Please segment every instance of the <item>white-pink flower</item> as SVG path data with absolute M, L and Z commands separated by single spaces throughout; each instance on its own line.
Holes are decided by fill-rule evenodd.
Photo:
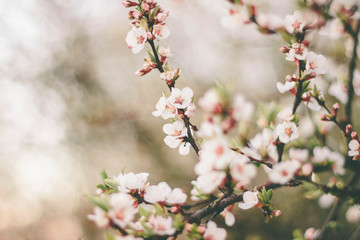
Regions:
M 219 96 L 218 95 L 215 89 L 209 89 L 204 95 L 204 96 L 199 99 L 198 103 L 201 108 L 205 111 L 209 113 L 217 114 L 221 112 L 222 108 L 222 107 Z
M 113 222 L 123 228 L 127 226 L 128 223 L 132 221 L 137 211 L 137 209 L 133 207 L 134 203 L 134 199 L 129 195 L 124 193 L 115 193 L 110 195 L 109 200 L 109 201 L 111 208 L 108 212 L 108 216 L 112 219 Z
M 221 228 L 217 228 L 216 222 L 210 221 L 207 223 L 207 227 L 204 234 L 204 240 L 225 240 L 227 234 L 225 229 Z
M 174 188 L 171 193 L 166 197 L 166 202 L 169 204 L 184 204 L 186 202 L 187 196 L 182 189 L 178 188 Z
M 177 88 L 172 88 L 171 95 L 169 98 L 169 102 L 174 106 L 179 109 L 184 109 L 189 106 L 192 100 L 193 94 L 192 88 L 186 87 L 181 90 Z
M 337 98 L 341 103 L 346 104 L 348 101 L 348 90 L 346 85 L 339 79 L 338 79 L 333 82 L 328 90 L 328 93 L 333 96 Z
M 318 55 L 311 51 L 306 56 L 306 70 L 313 72 L 317 74 L 324 74 L 327 72 L 326 63 L 326 58 L 322 55 Z
M 159 24 L 153 26 L 153 34 L 157 40 L 163 40 L 168 38 L 170 34 L 169 28 L 165 25 Z
M 324 194 L 319 198 L 318 202 L 320 207 L 323 208 L 329 208 L 333 204 L 336 199 L 336 197 L 331 194 Z
M 286 121 L 283 122 L 277 125 L 276 129 L 276 133 L 279 137 L 279 139 L 281 142 L 286 144 L 287 143 L 297 138 L 298 138 L 298 130 L 296 124 L 292 122 Z
M 290 148 L 289 151 L 289 155 L 290 159 L 292 159 L 297 160 L 301 162 L 305 162 L 308 158 L 309 154 L 309 151 L 306 149 L 300 149 Z
M 258 192 L 246 191 L 243 195 L 243 199 L 244 203 L 240 203 L 239 202 L 238 207 L 244 210 L 250 209 L 251 208 L 258 204 L 259 200 L 258 199 Z
M 242 155 L 238 154 L 236 154 L 236 155 L 232 160 L 232 161 L 230 165 L 230 172 L 233 179 L 234 179 L 242 185 L 246 185 L 250 183 L 251 179 L 255 177 L 257 172 L 257 171 L 256 167 L 252 164 L 250 162 L 248 158 Z
M 159 100 L 156 105 L 156 111 L 153 111 L 152 114 L 153 116 L 157 117 L 161 116 L 162 118 L 167 119 L 175 117 L 178 111 L 177 108 L 170 104 L 169 99 L 164 96 L 166 95 L 163 95 Z
M 225 172 L 221 171 L 212 171 L 198 177 L 196 181 L 192 181 L 192 185 L 202 192 L 202 193 L 209 194 L 216 190 L 223 182 L 226 176 Z
M 109 218 L 107 216 L 105 211 L 104 211 L 100 208 L 96 206 L 95 206 L 94 210 L 94 214 L 90 214 L 86 217 L 90 220 L 95 222 L 98 227 L 104 227 L 108 226 L 109 222 Z
M 295 88 L 296 83 L 292 81 L 292 82 L 287 81 L 283 84 L 279 82 L 277 84 L 277 89 L 278 89 L 280 93 L 284 93 L 291 90 Z
M 318 229 L 316 229 L 312 227 L 310 228 L 309 228 L 305 231 L 304 236 L 306 240 L 313 240 L 317 239 L 320 235 L 321 231 Z
M 175 70 L 166 71 L 160 74 L 160 78 L 170 85 L 173 81 L 175 76 L 178 71 L 177 69 Z
M 221 212 L 221 214 L 224 218 L 225 222 L 226 225 L 230 227 L 234 225 L 235 223 L 235 219 L 236 221 L 235 217 L 231 211 L 230 211 L 226 208 L 225 207 L 224 211 Z
M 292 108 L 290 107 L 288 107 L 284 109 L 278 113 L 277 117 L 281 119 L 281 120 L 285 120 L 289 121 L 293 119 L 294 115 L 293 117 Z
M 118 188 L 120 192 L 122 192 L 126 193 L 132 190 L 142 189 L 145 185 L 149 174 L 147 173 L 141 173 L 135 174 L 132 172 L 128 172 L 130 173 L 122 174 L 122 173 L 116 177 L 114 177 L 114 180 L 118 182 L 119 184 Z
M 289 160 L 287 161 L 286 161 L 275 164 L 271 170 L 268 170 L 268 176 L 270 181 L 274 183 L 284 184 L 293 178 L 300 167 L 300 163 L 296 160 Z
M 212 165 L 214 169 L 219 170 L 224 170 L 229 164 L 234 153 L 233 152 L 229 147 L 229 145 L 228 141 L 225 137 L 221 136 L 208 140 L 204 141 L 203 145 L 202 146 L 202 152 L 200 156 L 200 161 L 204 161 L 208 162 Z
M 348 222 L 355 223 L 359 221 L 360 221 L 360 205 L 354 205 L 352 206 L 347 210 L 346 215 L 346 219 Z
M 151 225 L 155 234 L 163 236 L 164 235 L 171 235 L 175 233 L 176 229 L 173 227 L 172 226 L 172 218 L 170 217 L 157 216 L 151 215 L 149 218 L 149 222 Z
M 128 48 L 130 48 L 134 54 L 138 53 L 143 49 L 144 49 L 147 38 L 146 30 L 144 28 L 140 27 L 138 27 L 138 28 L 134 26 L 131 31 L 129 31 L 126 37 L 126 42 L 128 46 Z
M 232 116 L 236 121 L 246 120 L 250 120 L 251 116 L 252 117 L 254 110 L 254 104 L 250 102 L 246 101 L 245 97 L 239 94 L 238 94 L 234 97 L 233 101 Z
M 190 103 L 187 107 L 185 112 L 184 114 L 189 118 L 193 117 L 194 115 L 194 113 L 196 109 L 196 105 L 194 103 Z
M 319 111 L 321 108 L 321 107 L 317 100 L 313 97 L 307 92 L 302 95 L 303 103 L 308 106 L 311 110 L 315 111 Z
M 172 191 L 169 185 L 165 182 L 161 182 L 157 184 L 159 185 L 151 185 L 146 187 L 144 197 L 145 201 L 152 203 L 163 202 L 165 202 L 169 194 L 171 194 Z
M 358 140 L 354 140 L 354 139 L 349 142 L 349 147 L 350 151 L 349 149 L 348 154 L 351 157 L 353 157 L 353 159 L 357 159 L 359 157 L 360 153 L 360 145 Z
M 295 61 L 295 59 L 300 60 L 305 60 L 306 57 L 308 53 L 308 49 L 302 44 L 297 42 L 292 44 L 292 48 L 290 49 L 288 53 L 286 53 L 286 60 L 291 61 Z
M 302 32 L 304 27 L 305 27 L 306 22 L 302 12 L 297 10 L 297 11 L 294 12 L 293 15 L 287 15 L 285 18 L 285 28 L 289 33 L 298 32 Z
M 186 136 L 187 136 L 187 130 L 182 121 L 176 121 L 172 123 L 168 123 L 163 126 L 163 132 L 169 135 L 165 137 L 164 142 L 171 148 L 177 148 L 182 141 L 183 140 L 182 138 Z

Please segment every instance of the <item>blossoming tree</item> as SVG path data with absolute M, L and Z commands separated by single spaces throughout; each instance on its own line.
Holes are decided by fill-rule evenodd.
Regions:
M 128 8 L 132 27 L 126 38 L 127 46 L 135 55 L 147 49 L 144 66 L 134 74 L 142 76 L 156 70 L 169 91 L 163 92 L 151 115 L 163 118 L 166 122 L 163 127 L 164 143 L 171 148 L 178 148 L 179 154 L 186 155 L 192 150 L 199 158 L 193 169 L 198 177 L 191 182 L 193 188 L 189 194 L 179 188 L 171 188 L 165 181 L 154 185 L 148 182 L 148 173 L 121 172 L 117 177 L 108 177 L 106 172 L 102 172 L 103 182 L 98 185 L 96 195 L 88 197 L 95 206 L 94 213 L 88 217 L 100 227 L 113 228 L 116 233 L 111 239 L 137 240 L 142 239 L 175 239 L 182 234 L 190 239 L 219 240 L 226 239 L 227 231 L 218 227 L 214 220 L 221 215 L 229 227 L 235 224 L 234 211 L 258 208 L 264 216 L 266 222 L 281 215 L 281 206 L 273 206 L 272 199 L 275 189 L 295 187 L 302 185 L 307 189 L 305 196 L 309 198 L 319 198 L 320 205 L 333 206 L 323 225 L 311 227 L 304 231 L 294 230 L 294 239 L 325 239 L 330 224 L 336 217 L 341 206 L 347 205 L 346 219 L 350 222 L 360 222 L 360 190 L 357 186 L 360 174 L 360 146 L 358 134 L 353 127 L 354 119 L 353 112 L 356 108 L 353 104 L 355 96 L 360 96 L 360 71 L 358 67 L 358 41 L 360 29 L 360 3 L 355 1 L 310 0 L 299 1 L 299 9 L 283 18 L 263 11 L 256 1 L 246 0 L 228 0 L 229 14 L 221 20 L 224 26 L 251 24 L 264 34 L 276 34 L 284 39 L 284 45 L 280 50 L 284 55 L 284 61 L 288 61 L 296 66 L 297 71 L 286 76 L 284 81 L 277 82 L 277 88 L 282 95 L 293 94 L 293 101 L 286 106 L 258 106 L 263 114 L 257 119 L 258 133 L 252 136 L 239 133 L 238 126 L 252 121 L 256 106 L 239 94 L 234 94 L 224 85 L 219 84 L 207 91 L 202 97 L 195 101 L 193 90 L 189 87 L 180 89 L 175 86 L 181 75 L 180 68 L 172 67 L 168 60 L 172 55 L 170 48 L 161 47 L 161 40 L 170 37 L 170 31 L 165 22 L 170 13 L 153 0 L 124 0 L 123 5 Z M 307 38 L 311 34 L 322 34 L 332 38 L 344 37 L 347 41 L 348 60 L 347 76 L 342 78 L 326 76 L 329 58 L 313 51 L 312 42 Z M 316 136 L 303 134 L 300 130 L 301 120 L 305 114 L 297 111 L 302 104 L 309 108 L 309 114 L 315 118 L 314 123 L 317 127 Z M 337 141 L 337 146 L 329 145 L 328 140 L 332 138 L 326 124 L 331 124 L 344 138 Z M 192 120 L 196 107 L 196 102 L 204 114 L 203 122 L 195 125 Z M 257 186 L 252 183 L 263 168 L 268 180 Z M 330 108 L 325 98 L 329 94 L 339 100 Z M 320 180 L 319 175 L 328 172 L 326 179 Z M 352 239 L 358 239 L 359 234 L 355 232 Z

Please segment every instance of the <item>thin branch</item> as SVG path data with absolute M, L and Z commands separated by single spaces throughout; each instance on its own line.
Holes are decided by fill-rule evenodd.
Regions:
M 269 167 L 270 168 L 274 167 L 273 166 L 273 163 L 269 162 L 270 161 L 265 161 L 257 159 L 247 155 L 238 148 L 231 148 L 231 150 L 232 150 L 243 155 L 244 155 L 249 158 L 250 161 L 255 162 L 261 164 L 263 164 Z
M 357 55 L 358 37 L 360 29 L 360 21 L 358 21 L 357 24 L 356 30 L 353 32 L 349 32 L 351 36 L 353 39 L 353 43 L 354 43 L 352 51 L 352 56 L 349 64 L 349 68 L 348 91 L 348 101 L 346 105 L 345 114 L 345 123 L 350 123 L 351 125 L 352 109 L 352 105 L 354 94 L 354 88 L 353 84 L 354 72 L 356 65 Z

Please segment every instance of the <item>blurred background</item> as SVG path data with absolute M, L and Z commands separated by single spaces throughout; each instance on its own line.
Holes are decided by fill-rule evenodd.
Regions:
M 94 193 L 96 184 L 101 182 L 100 172 L 105 168 L 110 176 L 118 175 L 125 165 L 127 171 L 150 172 L 150 180 L 153 184 L 165 180 L 173 187 L 181 187 L 189 191 L 191 187 L 190 181 L 196 177 L 192 169 L 197 160 L 195 154 L 183 157 L 163 144 L 162 126 L 165 120 L 151 116 L 162 91 L 168 90 L 156 71 L 141 78 L 133 74 L 141 67 L 145 52 L 134 55 L 126 48 L 125 37 L 130 28 L 127 13 L 120 0 L 0 0 L 0 240 L 53 240 L 82 239 L 87 240 L 104 239 L 104 232 L 86 219 L 87 214 L 92 213 L 93 207 L 85 198 L 85 194 Z M 261 36 L 253 26 L 246 26 L 236 29 L 226 29 L 219 22 L 228 12 L 223 0 L 164 0 L 159 2 L 163 8 L 171 11 L 167 22 L 172 34 L 162 45 L 172 49 L 174 56 L 170 61 L 171 66 L 182 68 L 182 75 L 176 86 L 180 88 L 188 86 L 194 90 L 196 100 L 216 81 L 224 81 L 232 83 L 236 92 L 242 93 L 253 102 L 267 102 L 279 97 L 275 81 L 282 81 L 287 74 L 292 72 L 293 66 L 285 62 L 283 54 L 278 50 L 284 43 L 278 36 Z M 329 210 L 319 209 L 316 202 L 300 198 L 302 192 L 301 188 L 276 190 L 275 202 L 282 208 L 283 216 L 266 224 L 259 210 L 236 211 L 237 224 L 229 230 L 230 239 L 258 240 L 263 239 L 290 239 L 294 228 L 320 227 Z M 296 1 L 276 0 L 266 7 L 282 17 L 292 12 Z M 193 123 L 201 122 L 201 114 L 198 110 Z

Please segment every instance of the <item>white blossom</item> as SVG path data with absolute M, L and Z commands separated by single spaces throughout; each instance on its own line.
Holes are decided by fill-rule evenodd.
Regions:
M 301 162 L 305 162 L 308 158 L 309 154 L 309 151 L 306 149 L 300 149 L 290 148 L 289 151 L 289 155 L 290 159 L 292 159 L 297 160 Z
M 194 103 L 190 103 L 186 108 L 186 110 L 184 114 L 189 118 L 190 118 L 194 116 L 194 113 L 196 109 L 196 105 Z
M 120 192 L 128 192 L 132 190 L 141 189 L 143 188 L 147 181 L 148 175 L 150 174 L 146 173 L 141 173 L 135 174 L 132 172 L 124 174 L 122 173 L 116 177 L 114 177 L 114 180 L 118 182 L 119 184 L 118 188 Z
M 109 218 L 107 216 L 105 211 L 104 211 L 100 208 L 96 206 L 95 205 L 94 212 L 96 214 L 90 214 L 86 217 L 90 220 L 95 222 L 98 227 L 104 227 L 108 226 L 109 222 Z
M 285 28 L 289 33 L 298 32 L 302 32 L 304 27 L 305 27 L 306 22 L 302 12 L 297 10 L 297 11 L 294 12 L 293 15 L 287 15 L 285 18 Z
M 216 190 L 223 182 L 226 176 L 225 172 L 221 171 L 211 171 L 211 172 L 201 175 L 195 180 L 197 181 L 192 181 L 192 184 L 202 192 L 206 194 L 209 194 Z
M 284 93 L 288 91 L 290 91 L 290 90 L 295 88 L 296 83 L 293 81 L 291 82 L 287 81 L 283 84 L 279 82 L 277 82 L 277 89 L 278 89 L 280 93 Z
M 215 89 L 210 89 L 199 99 L 198 104 L 203 110 L 209 113 L 213 113 L 216 114 L 220 113 L 222 108 L 218 94 L 217 94 Z
M 300 166 L 300 163 L 296 160 L 290 160 L 282 162 L 281 162 L 274 165 L 272 169 L 268 172 L 268 176 L 271 182 L 275 183 L 284 184 L 293 178 L 298 170 Z
M 166 202 L 169 204 L 182 204 L 186 202 L 187 196 L 182 189 L 178 188 L 174 188 L 171 193 L 166 197 Z
M 134 201 L 134 200 L 130 195 L 123 193 L 115 193 L 110 195 L 109 200 L 109 201 L 111 208 L 108 213 L 108 215 L 112 220 L 113 222 L 123 228 L 126 227 L 127 224 L 132 221 L 137 211 L 137 209 L 133 207 Z
M 278 135 L 281 142 L 286 144 L 287 143 L 297 138 L 298 138 L 298 130 L 296 124 L 292 122 L 286 121 L 283 122 L 277 125 L 276 130 L 276 134 Z
M 243 199 L 244 203 L 239 203 L 238 205 L 240 209 L 246 210 L 253 207 L 258 204 L 259 200 L 258 199 L 258 192 L 246 191 L 243 195 Z
M 169 185 L 165 182 L 161 182 L 157 185 L 151 185 L 146 187 L 144 197 L 145 201 L 152 203 L 162 202 L 166 202 L 165 201 L 169 194 L 171 194 L 172 191 Z
M 302 44 L 297 42 L 292 44 L 292 48 L 290 49 L 288 53 L 286 53 L 286 60 L 290 61 L 301 60 L 305 60 L 306 57 L 308 53 L 308 49 Z
M 165 144 L 169 146 L 171 148 L 176 148 L 179 146 L 183 139 L 183 137 L 187 136 L 187 129 L 181 121 L 176 121 L 172 123 L 168 123 L 163 126 L 163 132 L 169 135 L 164 138 L 164 140 Z
M 331 194 L 322 194 L 318 201 L 320 207 L 323 208 L 329 208 L 333 204 L 336 199 L 336 197 Z
M 149 221 L 152 227 L 155 234 L 163 236 L 164 235 L 171 235 L 175 233 L 176 229 L 173 227 L 172 226 L 172 218 L 170 217 L 157 216 L 152 215 L 149 217 Z
M 331 151 L 328 147 L 324 146 L 325 147 L 318 147 L 320 146 L 313 148 L 313 161 L 315 162 L 319 162 L 321 163 L 326 161 L 329 157 L 331 153 Z
M 187 107 L 188 107 L 192 100 L 193 94 L 192 88 L 186 87 L 181 90 L 177 88 L 172 88 L 171 95 L 169 98 L 169 102 L 174 106 L 179 109 L 184 109 Z
M 350 157 L 357 157 L 360 153 L 360 145 L 358 140 L 354 140 L 354 139 L 349 142 L 349 147 L 350 151 L 349 149 L 348 154 Z
M 161 116 L 162 118 L 167 119 L 175 117 L 178 111 L 177 108 L 170 104 L 169 100 L 163 95 L 159 100 L 156 105 L 156 111 L 153 111 L 152 114 L 153 116 L 157 117 Z
M 315 240 L 320 236 L 321 230 L 313 228 L 312 226 L 311 228 L 309 228 L 305 231 L 304 236 L 306 240 Z
M 235 120 L 237 121 L 246 120 L 250 120 L 251 116 L 252 117 L 254 110 L 254 104 L 250 102 L 246 101 L 246 100 L 243 95 L 238 94 L 234 97 L 233 104 L 232 115 Z
M 303 100 L 303 103 L 309 107 L 309 109 L 310 109 L 314 111 L 319 111 L 321 109 L 321 105 L 319 104 L 317 100 L 308 93 L 304 93 L 302 96 Z
M 284 109 L 278 113 L 277 117 L 282 120 L 286 120 L 288 121 L 292 120 L 294 116 L 293 117 L 292 108 L 290 107 L 288 107 Z
M 346 220 L 349 222 L 354 223 L 359 222 L 360 218 L 360 205 L 354 205 L 352 206 L 347 210 L 346 215 Z
M 318 55 L 311 51 L 306 56 L 306 70 L 313 72 L 317 74 L 324 74 L 327 72 L 326 63 L 326 58 L 322 55 Z
M 232 160 L 230 167 L 230 171 L 232 178 L 239 182 L 242 185 L 246 185 L 250 183 L 251 179 L 255 177 L 257 172 L 256 168 L 253 164 L 249 164 L 250 162 L 248 158 L 242 155 L 238 154 L 236 154 L 236 155 Z
M 329 94 L 337 98 L 341 103 L 346 104 L 348 101 L 348 91 L 347 87 L 342 81 L 338 80 L 335 80 L 331 85 L 328 91 Z
M 170 34 L 169 28 L 165 25 L 159 24 L 153 26 L 153 34 L 157 40 L 163 40 L 168 38 Z
M 221 228 L 217 228 L 216 222 L 210 221 L 207 223 L 207 227 L 204 234 L 204 240 L 225 240 L 227 234 L 225 229 Z
M 138 27 L 138 28 L 134 26 L 131 31 L 129 31 L 126 37 L 126 42 L 128 46 L 128 48 L 130 48 L 134 54 L 138 53 L 143 49 L 144 49 L 147 38 L 146 30 L 144 28 L 140 27 Z

